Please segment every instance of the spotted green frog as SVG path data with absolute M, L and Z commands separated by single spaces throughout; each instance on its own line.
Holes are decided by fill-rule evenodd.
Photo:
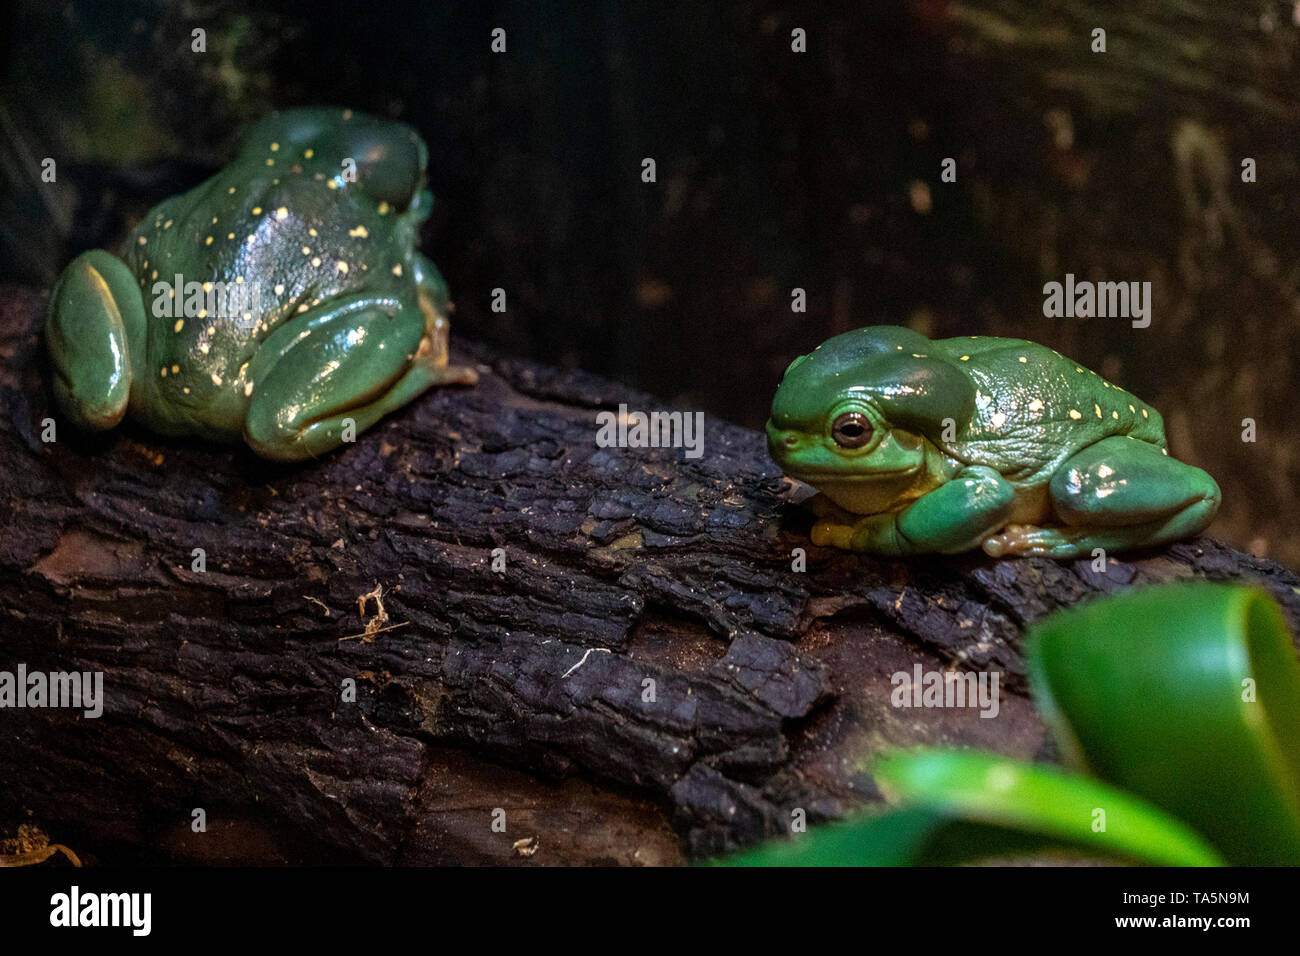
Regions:
M 767 426 L 769 453 L 786 473 L 817 488 L 813 543 L 888 555 L 959 552 L 981 546 L 991 556 L 1040 555 L 1063 558 L 1164 543 L 1202 531 L 1220 506 L 1220 490 L 1210 474 L 1169 457 L 1161 416 L 1145 402 L 1053 350 L 1019 339 L 982 337 L 931 340 L 906 328 L 877 325 L 838 335 L 790 364 L 777 390 Z
M 437 383 L 473 383 L 475 371 L 448 365 L 448 288 L 433 264 L 416 250 L 417 225 L 428 216 L 433 198 L 424 187 L 427 150 L 410 127 L 359 113 L 313 108 L 273 114 L 252 126 L 234 163 L 192 190 L 158 204 L 130 234 L 119 258 L 99 249 L 82 254 L 65 269 L 50 297 L 46 331 L 57 401 L 67 416 L 83 427 L 107 430 L 129 414 L 157 432 L 245 442 L 261 456 L 291 461 L 324 454 Z

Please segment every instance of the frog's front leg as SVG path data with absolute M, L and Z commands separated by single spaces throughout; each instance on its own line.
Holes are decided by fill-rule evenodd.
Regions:
M 987 540 L 983 546 L 990 555 L 1021 554 L 1066 558 L 1090 555 L 1094 549 L 1115 550 L 1156 545 L 1194 535 L 1209 525 L 1219 508 L 1220 490 L 1212 477 L 1204 471 L 1167 456 L 1159 447 L 1147 442 L 1114 435 L 1082 450 L 1067 460 L 1049 483 L 1053 510 L 1062 525 L 1054 527 L 1013 526 Z
M 262 456 L 282 460 L 299 460 L 328 452 L 344 441 L 344 429 L 350 419 L 357 435 L 434 384 L 474 382 L 477 377 L 472 369 L 447 366 L 445 330 L 426 326 L 426 304 L 368 298 L 343 300 L 280 328 L 269 337 L 250 364 L 247 375 L 254 388 L 245 423 L 245 440 Z
M 1014 489 L 996 470 L 982 466 L 971 466 L 964 469 L 947 482 L 897 511 L 863 517 L 851 525 L 832 520 L 821 520 L 812 529 L 812 541 L 819 545 L 832 545 L 845 549 L 891 555 L 931 553 L 955 553 L 974 547 L 1004 524 L 1014 505 Z
M 127 409 L 134 366 L 142 365 L 146 330 L 146 316 L 143 297 L 135 277 L 123 262 L 104 250 L 92 250 L 77 257 L 63 272 L 53 290 L 47 312 L 46 337 L 54 373 L 54 395 L 65 414 L 83 428 L 108 429 L 118 424 Z

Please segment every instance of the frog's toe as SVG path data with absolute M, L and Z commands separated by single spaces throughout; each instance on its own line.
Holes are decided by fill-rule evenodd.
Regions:
M 432 368 L 428 373 L 432 383 L 438 385 L 448 384 L 471 385 L 476 384 L 479 379 L 479 374 L 474 368 L 466 366 L 456 366 L 449 365 Z
M 1012 525 L 1005 526 L 1001 532 L 990 536 L 982 542 L 982 549 L 992 557 L 1003 557 L 1012 555 L 1061 557 L 1074 553 L 1075 546 L 1071 537 L 1060 529 L 1030 525 Z
M 854 530 L 852 526 L 840 524 L 830 521 L 817 521 L 811 530 L 811 539 L 814 545 L 821 547 L 829 546 L 847 550 L 851 549 Z

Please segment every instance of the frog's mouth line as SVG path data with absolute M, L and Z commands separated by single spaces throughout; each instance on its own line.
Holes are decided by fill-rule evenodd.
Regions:
M 907 476 L 917 473 L 921 467 L 921 462 L 903 468 L 867 473 L 847 473 L 842 471 L 827 469 L 804 470 L 796 471 L 783 468 L 791 477 L 811 483 L 810 479 L 830 479 L 837 482 L 850 483 L 865 483 L 884 478 L 891 478 Z

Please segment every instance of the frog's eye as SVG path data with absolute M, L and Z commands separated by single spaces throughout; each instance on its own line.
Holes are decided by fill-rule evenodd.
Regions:
M 868 417 L 861 412 L 851 411 L 838 415 L 832 424 L 831 435 L 836 444 L 847 449 L 861 448 L 870 442 L 873 432 L 873 427 Z

